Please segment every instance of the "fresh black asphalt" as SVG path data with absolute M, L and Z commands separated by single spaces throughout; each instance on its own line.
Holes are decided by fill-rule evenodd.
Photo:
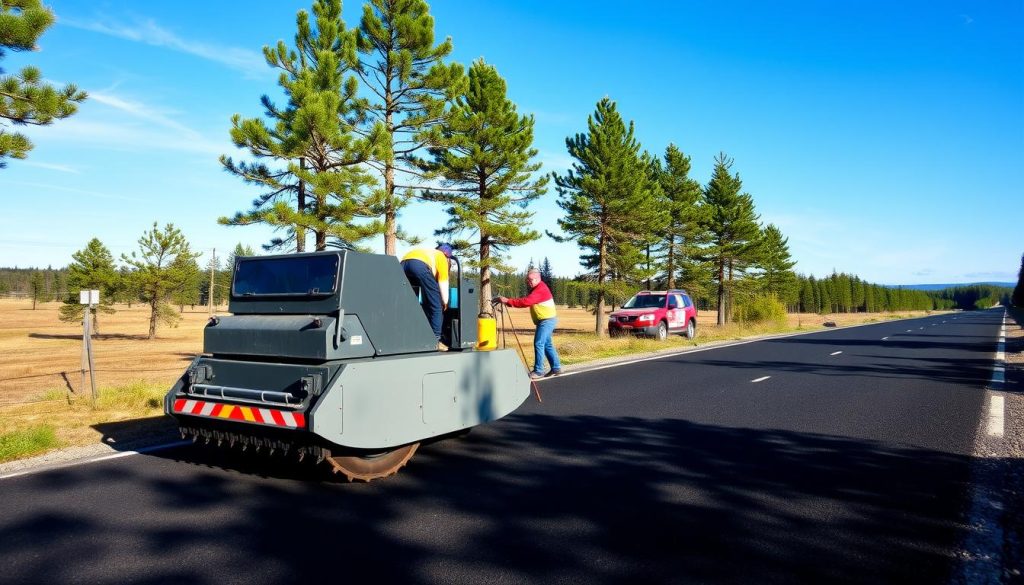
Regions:
M 326 479 L 317 469 L 231 453 L 181 448 L 0 480 L 0 583 L 345 583 L 946 583 L 956 568 L 956 548 L 964 536 L 973 441 L 982 414 L 1001 310 L 876 324 L 695 352 L 542 381 L 543 404 L 530 399 L 514 414 L 463 437 L 426 444 L 398 476 L 366 485 Z

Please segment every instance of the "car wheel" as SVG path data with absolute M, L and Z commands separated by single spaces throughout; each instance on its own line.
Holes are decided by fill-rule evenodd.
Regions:
M 687 339 L 693 339 L 696 334 L 696 324 L 692 319 L 688 321 L 687 327 L 684 334 Z
M 658 323 L 658 327 L 656 333 L 656 338 L 660 341 L 664 341 L 667 337 L 668 331 L 666 323 L 663 321 Z

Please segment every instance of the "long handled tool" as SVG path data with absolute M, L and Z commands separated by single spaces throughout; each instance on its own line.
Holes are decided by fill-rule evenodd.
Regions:
M 510 313 L 509 312 L 508 317 L 517 344 L 522 355 L 526 360 L 526 354 L 520 341 L 513 321 Z M 504 319 L 507 312 L 502 304 L 496 298 L 492 300 L 492 305 L 496 305 L 496 308 L 502 312 L 502 321 L 503 335 L 504 333 Z M 543 402 L 536 380 L 531 379 L 531 385 L 533 388 L 538 402 Z

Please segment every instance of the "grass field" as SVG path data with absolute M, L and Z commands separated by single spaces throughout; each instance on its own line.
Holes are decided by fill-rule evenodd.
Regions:
M 178 328 L 160 327 L 156 339 L 148 341 L 148 306 L 117 306 L 115 315 L 100 315 L 100 334 L 94 340 L 95 377 L 101 392 L 101 402 L 93 408 L 88 401 L 88 377 L 83 389 L 81 370 L 81 323 L 62 323 L 58 318 L 59 302 L 41 303 L 33 311 L 31 301 L 0 299 L 0 445 L 26 445 L 23 455 L 52 447 L 49 428 L 60 445 L 86 444 L 99 438 L 94 427 L 101 423 L 145 417 L 159 413 L 159 399 L 202 348 L 202 331 L 209 316 L 205 307 L 185 308 Z M 907 314 L 791 315 L 786 326 L 740 327 L 734 324 L 718 329 L 713 311 L 699 315 L 697 342 L 673 335 L 665 343 L 646 339 L 598 339 L 593 333 L 595 316 L 582 309 L 561 307 L 554 342 L 565 364 L 579 363 L 603 357 L 654 350 L 800 328 L 807 329 L 819 328 L 826 319 L 837 322 L 840 326 L 912 315 Z M 510 309 L 505 325 L 514 324 L 528 357 L 526 362 L 532 362 L 532 325 L 527 309 Z M 517 345 L 511 329 L 507 328 L 504 336 L 510 348 Z M 0 453 L 0 461 L 14 457 Z

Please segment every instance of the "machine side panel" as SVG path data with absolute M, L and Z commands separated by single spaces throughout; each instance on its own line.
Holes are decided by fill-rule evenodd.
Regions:
M 488 352 L 447 352 L 349 362 L 310 412 L 310 431 L 339 446 L 366 449 L 390 448 L 454 432 L 498 419 L 512 412 L 529 396 L 530 383 L 526 369 L 513 349 Z M 344 385 L 344 393 L 334 391 L 339 385 Z
M 204 352 L 213 354 L 224 355 L 268 356 L 280 358 L 294 358 L 322 360 L 368 357 L 374 355 L 374 350 L 358 318 L 354 315 L 345 315 L 342 321 L 343 332 L 338 348 L 333 347 L 337 337 L 336 318 L 327 316 L 267 315 L 236 315 L 220 317 L 216 324 L 208 324 L 204 331 Z
M 415 352 L 436 351 L 436 340 L 416 296 L 397 259 L 393 256 L 355 253 L 348 253 L 345 258 L 341 283 L 341 305 L 347 313 L 357 315 L 378 355 L 390 355 Z

